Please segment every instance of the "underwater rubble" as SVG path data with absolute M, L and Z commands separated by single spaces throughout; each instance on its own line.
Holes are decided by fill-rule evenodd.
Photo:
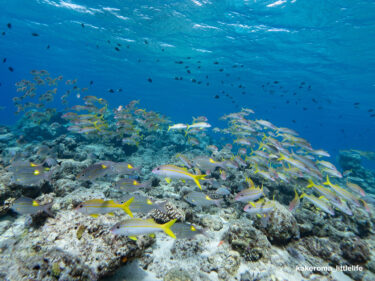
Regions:
M 172 124 L 169 119 L 155 112 L 138 108 L 139 100 L 111 111 L 104 99 L 91 96 L 81 96 L 85 104 L 68 107 L 63 113 L 50 108 L 48 117 L 32 112 L 23 116 L 15 127 L 3 128 L 0 135 L 0 253 L 0 275 L 3 280 L 124 280 L 129 280 L 124 270 L 130 268 L 151 280 L 375 280 L 375 243 L 372 193 L 375 181 L 373 173 L 361 166 L 359 151 L 341 151 L 340 156 L 340 170 L 326 160 L 330 156 L 326 151 L 312 148 L 311 144 L 291 129 L 278 127 L 268 121 L 249 118 L 255 112 L 245 108 L 238 112 L 225 115 L 222 119 L 228 121 L 228 128 L 212 128 L 204 116 L 197 117 L 191 124 Z M 35 82 L 25 81 L 17 85 L 26 96 L 15 101 L 20 113 L 34 104 L 22 105 L 22 100 L 37 95 L 37 83 L 59 83 L 43 71 L 33 72 Z M 329 271 L 321 268 L 360 266 L 362 270 Z M 41 100 L 50 100 L 56 93 L 52 90 L 45 93 Z M 223 135 L 228 142 L 219 142 L 217 135 Z M 314 267 L 314 270 L 296 270 L 300 267 Z M 77 83 L 69 80 L 69 86 Z M 63 97 L 64 105 L 69 102 Z

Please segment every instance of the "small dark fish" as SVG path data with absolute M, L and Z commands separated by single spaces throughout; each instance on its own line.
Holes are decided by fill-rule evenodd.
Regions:
M 50 49 L 50 45 L 47 45 L 46 49 Z
M 215 99 L 219 99 L 221 97 L 219 95 L 215 95 L 214 97 Z
M 143 41 L 145 42 L 143 43 L 148 44 L 148 41 L 146 40 Z
M 296 123 L 296 120 L 292 120 L 293 123 Z
M 370 117 L 375 117 L 375 114 L 371 114 Z
M 114 90 L 113 89 L 109 89 L 108 92 L 113 93 L 114 93 Z
M 9 66 L 8 69 L 11 73 L 12 72 L 14 71 L 13 67 Z
M 373 112 L 373 109 L 369 109 L 368 112 Z
M 124 90 L 121 88 L 120 88 L 116 91 L 121 92 Z
M 278 81 L 274 81 L 274 84 L 278 84 L 280 82 Z
M 40 35 L 37 33 L 32 33 L 32 36 L 37 37 Z
M 117 47 L 115 47 L 115 50 L 119 52 L 121 50 Z
M 84 23 L 81 23 L 81 27 L 84 28 L 85 27 Z
M 117 43 L 117 46 L 119 47 L 123 46 L 119 43 Z
M 2 36 L 5 36 L 7 34 L 4 32 L 2 32 Z
M 90 84 L 90 85 L 94 85 L 92 84 L 94 83 L 91 79 Z
M 12 27 L 11 23 L 8 23 L 7 25 L 8 29 L 11 29 Z
M 355 102 L 354 105 L 356 106 L 360 104 L 359 102 Z
M 196 79 L 194 79 L 190 80 L 194 83 L 196 83 Z
M 3 62 L 4 64 L 7 60 L 7 58 L 3 58 Z
M 220 70 L 219 68 L 219 72 L 223 72 L 223 71 L 222 67 Z
M 216 61 L 213 63 L 216 64 L 216 65 L 220 63 Z
M 175 61 L 176 64 L 183 64 L 183 61 Z
M 192 72 L 190 70 L 186 70 L 188 71 L 186 72 L 190 74 Z
M 152 80 L 153 79 L 149 78 L 146 80 L 150 83 L 152 83 Z
M 178 80 L 179 80 L 179 77 L 176 77 L 173 79 Z

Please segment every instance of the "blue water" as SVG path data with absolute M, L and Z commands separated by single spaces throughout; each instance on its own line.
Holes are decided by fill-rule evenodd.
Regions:
M 79 87 L 88 87 L 90 80 L 94 82 L 88 93 L 107 99 L 112 107 L 127 104 L 130 100 L 139 99 L 142 107 L 168 115 L 174 122 L 190 122 L 192 116 L 205 115 L 213 125 L 224 125 L 218 120 L 221 115 L 236 111 L 243 106 L 251 108 L 256 112 L 256 118 L 269 120 L 278 126 L 289 127 L 299 132 L 301 136 L 309 140 L 315 148 L 324 148 L 334 155 L 341 149 L 375 150 L 375 119 L 368 110 L 375 109 L 375 1 L 329 1 L 325 0 L 307 1 L 205 1 L 201 0 L 175 1 L 114 1 L 0 0 L 0 32 L 5 32 L 0 38 L 0 64 L 1 100 L 0 105 L 6 108 L 0 112 L 1 124 L 14 124 L 19 117 L 14 115 L 14 109 L 11 99 L 18 95 L 14 83 L 22 79 L 31 79 L 30 69 L 47 69 L 54 78 L 63 74 L 64 80 L 77 78 Z M 123 92 L 108 93 L 108 89 L 119 89 Z M 183 77 L 182 81 L 175 81 L 176 77 Z M 203 82 L 199 86 L 192 79 Z M 191 71 L 191 75 L 186 72 L 186 65 Z M 64 85 L 58 88 L 63 94 Z M 222 91 L 229 94 L 231 98 L 225 96 Z M 7 70 L 10 65 L 14 72 Z M 39 33 L 37 38 L 31 33 Z M 6 24 L 11 23 L 11 30 Z

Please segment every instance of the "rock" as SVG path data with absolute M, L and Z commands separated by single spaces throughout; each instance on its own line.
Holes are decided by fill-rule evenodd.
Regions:
M 206 260 L 202 262 L 201 269 L 205 272 L 209 273 L 213 271 L 217 272 L 218 276 L 220 280 L 230 280 L 232 276 L 236 274 L 239 267 L 241 263 L 240 254 L 235 251 L 223 251 L 215 254 L 216 255 L 209 256 Z
M 240 253 L 240 254 L 245 260 L 250 261 L 256 261 L 268 255 L 268 250 L 272 247 L 266 236 L 260 231 L 251 225 L 250 221 L 244 219 L 232 222 L 232 223 L 227 232 L 224 236 L 224 239 L 228 241 L 232 248 L 234 250 Z
M 179 268 L 172 268 L 165 276 L 163 279 L 163 281 L 193 281 L 189 274 L 186 270 Z
M 344 240 L 340 243 L 340 247 L 342 251 L 342 256 L 351 263 L 354 264 L 361 264 L 365 263 L 370 260 L 370 253 L 369 248 L 366 242 L 357 237 L 353 237 L 355 238 L 349 238 Z
M 101 216 L 96 219 L 71 211 L 60 211 L 55 218 L 48 218 L 44 225 L 29 232 L 25 235 L 19 236 L 19 242 L 9 249 L 5 249 L 0 257 L 0 272 L 9 272 L 6 279 L 13 280 L 24 280 L 25 276 L 32 279 L 43 280 L 49 276 L 59 276 L 59 280 L 97 280 L 105 276 L 110 275 L 118 269 L 124 261 L 140 256 L 146 248 L 150 246 L 153 240 L 147 236 L 135 242 L 125 237 L 115 237 L 108 229 L 118 221 L 115 217 L 107 216 Z M 81 226 L 86 228 L 78 238 L 77 233 Z M 8 267 L 13 270 L 3 271 Z
M 161 223 L 165 223 L 171 220 L 176 219 L 181 222 L 185 221 L 185 214 L 183 210 L 179 209 L 173 204 L 170 202 L 166 202 L 163 207 L 163 211 L 159 210 L 160 209 L 155 209 L 151 211 L 150 215 L 156 222 Z
M 201 226 L 207 227 L 215 231 L 218 231 L 222 229 L 223 228 L 223 224 L 221 220 L 217 217 L 212 215 L 206 215 L 200 219 L 200 223 L 199 224 L 203 225 Z
M 262 226 L 261 219 L 257 218 L 256 222 L 254 225 L 265 233 L 269 241 L 274 244 L 280 244 L 284 245 L 288 243 L 291 239 L 296 238 L 300 236 L 297 222 L 292 213 L 285 207 L 279 203 L 275 201 L 275 205 L 274 209 L 272 213 L 270 213 L 267 225 L 264 227 Z

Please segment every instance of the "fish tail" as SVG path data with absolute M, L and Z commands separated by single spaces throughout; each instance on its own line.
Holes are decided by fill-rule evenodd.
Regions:
M 276 160 L 279 161 L 280 161 L 285 159 L 285 155 L 284 155 L 280 153 L 280 155 L 281 157 Z
M 329 177 L 327 174 L 326 182 L 322 183 L 325 185 L 331 185 L 331 183 L 329 179 Z
M 171 227 L 177 220 L 178 219 L 174 219 L 162 225 L 162 228 L 165 233 L 171 237 L 175 239 L 176 239 L 176 236 L 175 235 L 170 228 L 171 228 Z
M 129 207 L 132 202 L 133 202 L 134 198 L 133 196 L 132 198 L 131 198 L 127 201 L 121 205 L 121 208 L 131 217 L 133 217 L 133 215 Z
M 315 186 L 314 182 L 310 179 L 308 179 L 309 185 L 308 183 L 307 188 L 310 188 Z
M 193 178 L 194 181 L 201 190 L 202 190 L 202 188 L 200 184 L 199 180 L 205 180 L 203 179 L 207 176 L 205 175 L 194 175 Z
M 306 195 L 306 193 L 303 193 L 300 197 L 301 199 L 305 197 Z
M 43 211 L 49 215 L 49 216 L 54 217 L 54 213 L 53 215 L 51 208 L 52 208 L 52 204 L 54 203 L 49 203 L 51 204 L 48 204 L 44 206 L 43 207 Z

